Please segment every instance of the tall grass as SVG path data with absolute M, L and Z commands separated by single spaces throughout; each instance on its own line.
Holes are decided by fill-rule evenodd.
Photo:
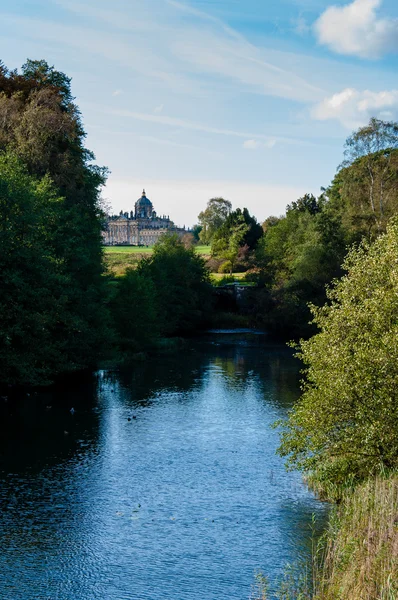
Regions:
M 332 512 L 325 538 L 325 557 L 321 577 L 316 586 L 317 590 L 313 600 L 398 600 L 398 476 L 394 475 L 388 478 L 377 477 L 356 488 L 344 496 L 341 505 Z
M 312 558 L 307 564 L 287 566 L 277 591 L 274 595 L 270 594 L 267 580 L 261 574 L 257 576 L 250 600 L 398 600 L 398 474 L 387 477 L 376 477 L 355 488 L 347 488 L 340 496 L 340 503 L 331 512 L 327 529 L 320 540 L 316 542 L 314 522 L 312 540 Z

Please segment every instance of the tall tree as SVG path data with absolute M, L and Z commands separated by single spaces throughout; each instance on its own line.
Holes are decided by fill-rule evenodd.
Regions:
M 11 151 L 25 164 L 29 174 L 40 179 L 47 176 L 51 179 L 58 194 L 64 198 L 59 219 L 47 226 L 55 228 L 61 233 L 56 239 L 57 247 L 56 252 L 62 259 L 70 276 L 70 283 L 67 296 L 70 309 L 75 321 L 74 331 L 69 330 L 68 339 L 64 346 L 65 364 L 72 358 L 75 365 L 84 366 L 92 362 L 106 343 L 104 328 L 107 322 L 105 306 L 106 296 L 103 274 L 101 229 L 103 217 L 100 204 L 100 190 L 106 179 L 107 171 L 93 164 L 94 156 L 84 145 L 85 132 L 82 126 L 79 110 L 73 101 L 69 78 L 48 65 L 45 61 L 27 61 L 20 72 L 10 71 L 0 64 L 0 151 Z
M 371 236 L 378 234 L 385 230 L 388 218 L 398 210 L 398 123 L 384 121 L 372 118 L 367 126 L 359 128 L 347 139 L 345 147 L 345 160 L 342 165 L 343 169 L 338 175 L 338 182 L 340 193 L 345 200 L 354 221 L 362 221 L 365 228 L 364 232 Z
M 249 228 L 245 221 L 243 214 L 240 213 L 227 228 L 228 235 L 216 236 L 214 237 L 212 247 L 212 254 L 225 260 L 223 267 L 225 272 L 227 267 L 231 276 L 237 263 L 240 250 L 244 244 L 244 239 L 248 232 Z
M 214 234 L 225 222 L 232 210 L 232 206 L 231 202 L 220 197 L 209 199 L 206 209 L 199 214 L 198 219 L 199 223 L 202 228 L 199 235 L 201 242 L 205 244 L 211 244 Z

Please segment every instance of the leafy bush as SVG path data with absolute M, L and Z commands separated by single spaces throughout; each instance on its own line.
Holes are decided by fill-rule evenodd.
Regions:
M 218 269 L 218 273 L 230 273 L 232 269 L 232 264 L 230 260 L 227 260 L 223 262 Z M 232 276 L 231 277 L 233 280 Z
M 170 235 L 162 238 L 155 246 L 152 256 L 142 260 L 137 269 L 141 276 L 151 281 L 156 292 L 160 329 L 163 335 L 175 335 L 181 333 L 187 333 L 199 327 L 207 318 L 211 309 L 211 293 L 210 277 L 203 258 L 198 255 L 193 248 L 186 248 L 176 235 Z
M 111 308 L 113 315 L 120 348 L 123 352 L 135 352 L 144 350 L 153 345 L 159 334 L 160 326 L 158 318 L 157 296 L 155 287 L 151 279 L 145 277 L 134 269 L 128 269 L 125 275 L 118 281 L 115 296 L 111 304 Z
M 398 467 L 398 221 L 393 221 L 385 233 L 370 246 L 366 244 L 350 252 L 344 264 L 348 274 L 328 292 L 329 303 L 322 308 L 312 307 L 315 322 L 321 331 L 309 340 L 301 342 L 299 356 L 304 361 L 306 378 L 301 399 L 291 413 L 282 437 L 281 454 L 289 457 L 288 463 L 311 473 L 316 480 L 339 485 L 348 480 L 355 481 L 365 479 L 369 475 Z

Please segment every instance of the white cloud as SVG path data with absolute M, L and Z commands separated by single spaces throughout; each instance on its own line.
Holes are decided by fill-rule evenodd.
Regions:
M 398 115 L 398 90 L 375 92 L 367 90 L 362 91 L 351 88 L 347 88 L 342 91 L 324 99 L 323 101 L 315 106 L 312 111 L 312 117 L 317 120 L 337 119 L 345 126 L 351 129 L 356 128 L 367 123 L 371 117 L 378 117 L 384 119 L 395 119 Z
M 314 26 L 319 42 L 338 53 L 343 54 L 355 55 L 364 58 L 377 58 L 389 52 L 398 51 L 398 19 L 382 19 L 377 17 L 376 10 L 382 5 L 382 0 L 354 0 L 353 2 L 344 6 L 332 6 L 327 9 L 316 22 Z
M 262 147 L 270 148 L 274 147 L 276 143 L 276 139 L 270 139 L 266 142 L 265 143 L 255 139 L 248 139 L 250 140 L 246 140 L 243 144 L 243 148 L 246 149 L 251 150 L 255 150 Z
M 122 94 L 123 93 L 122 90 L 118 89 L 116 90 L 112 93 L 112 96 L 116 97 Z
M 260 147 L 260 145 L 261 145 L 259 141 L 254 139 L 249 139 L 251 140 L 247 140 L 243 143 L 243 147 L 246 149 L 254 150 Z
M 160 114 L 163 110 L 164 106 L 164 104 L 161 104 L 155 107 L 153 112 L 156 114 Z

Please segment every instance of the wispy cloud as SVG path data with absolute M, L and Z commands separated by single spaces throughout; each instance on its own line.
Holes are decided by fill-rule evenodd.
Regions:
M 164 106 L 164 104 L 161 104 L 155 107 L 153 112 L 156 114 L 160 114 L 163 110 Z
M 373 59 L 378 58 L 389 52 L 398 52 L 398 19 L 379 19 L 376 10 L 381 6 L 383 0 L 355 0 L 344 6 L 331 6 L 324 12 L 315 24 L 315 31 L 320 43 L 327 46 L 337 53 L 351 55 Z
M 110 136 L 118 138 L 130 138 L 137 141 L 144 142 L 161 146 L 168 146 L 172 147 L 192 150 L 197 152 L 201 152 L 217 158 L 224 157 L 222 152 L 215 151 L 208 147 L 201 146 L 192 144 L 179 142 L 174 140 L 148 135 L 142 135 L 132 131 L 111 129 L 97 125 L 90 124 L 86 124 L 86 127 L 89 132 L 96 131 L 109 137 Z
M 252 140 L 259 140 L 269 147 L 272 147 L 277 141 L 294 145 L 312 145 L 310 141 L 278 136 L 269 136 L 265 134 L 241 131 L 237 130 L 220 128 L 197 122 L 185 119 L 163 115 L 157 115 L 149 113 L 144 113 L 96 105 L 92 105 L 92 109 L 99 111 L 104 114 L 133 119 L 139 121 L 157 124 L 182 129 L 206 133 L 247 139 Z
M 293 29 L 298 35 L 303 36 L 307 34 L 311 31 L 311 27 L 308 23 L 306 19 L 301 15 L 297 18 L 296 19 L 292 19 L 292 23 Z
M 91 26 L 62 24 L 51 20 L 32 18 L 8 14 L 0 14 L 1 21 L 3 26 L 17 27 L 20 32 L 28 39 L 50 42 L 69 48 L 73 48 L 88 55 L 99 56 L 116 63 L 140 74 L 142 78 L 156 80 L 164 86 L 182 92 L 199 94 L 201 85 L 175 68 L 174 62 L 151 44 L 146 43 L 145 48 L 137 52 L 137 46 L 140 42 L 139 38 L 132 40 L 123 36 L 118 36 L 112 30 L 101 31 Z
M 266 148 L 270 149 L 274 147 L 276 143 L 276 139 L 270 139 L 266 142 L 262 142 L 256 139 L 248 139 L 250 140 L 246 140 L 243 144 L 243 148 L 247 150 L 256 150 L 260 148 Z
M 118 89 L 112 92 L 112 96 L 116 97 L 121 95 L 123 93 L 122 90 Z
M 206 20 L 211 22 L 215 24 L 221 28 L 225 33 L 239 41 L 245 41 L 245 38 L 238 32 L 234 29 L 227 25 L 220 19 L 209 14 L 205 12 L 194 8 L 184 3 L 180 2 L 176 0 L 166 0 L 167 4 L 176 8 L 184 12 L 197 17 L 202 20 Z
M 115 35 L 101 46 L 98 42 L 92 44 L 92 48 L 114 56 L 116 51 L 124 62 L 147 76 L 156 77 L 171 85 L 178 85 L 189 90 L 191 86 L 198 91 L 197 77 L 200 72 L 203 81 L 204 77 L 211 77 L 213 87 L 215 74 L 219 76 L 216 86 L 220 87 L 224 78 L 246 86 L 247 91 L 305 102 L 313 100 L 314 96 L 321 98 L 324 94 L 315 81 L 308 81 L 298 74 L 298 69 L 290 70 L 269 59 L 270 52 L 253 44 L 241 34 L 218 18 L 176 0 L 154 1 L 156 9 L 146 13 L 145 5 L 132 0 L 137 16 L 134 20 L 115 9 L 105 9 L 90 0 L 77 3 L 72 0 L 56 0 L 62 7 L 79 15 L 106 22 L 109 26 L 132 34 L 131 45 L 124 41 L 125 47 L 123 53 L 120 47 L 120 37 Z M 70 34 L 72 38 L 82 39 L 78 36 Z
M 217 18 L 172 0 L 167 0 L 169 4 L 214 24 L 216 29 L 199 27 L 183 29 L 177 33 L 172 48 L 176 56 L 188 63 L 197 71 L 205 72 L 236 80 L 245 85 L 249 91 L 305 102 L 323 94 L 322 90 L 315 84 L 298 75 L 297 71 L 289 70 L 269 60 L 267 49 L 257 47 L 240 34 Z

